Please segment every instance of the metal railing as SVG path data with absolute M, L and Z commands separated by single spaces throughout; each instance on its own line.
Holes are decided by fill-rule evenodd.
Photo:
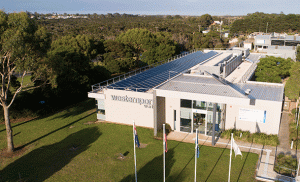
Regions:
M 185 56 L 196 52 L 201 49 L 194 49 L 194 50 L 177 55 L 165 60 L 155 63 L 146 66 L 130 72 L 124 74 L 107 80 L 96 84 L 92 85 L 92 92 L 99 91 L 100 91 L 108 86 L 112 84 L 128 78 L 143 72 L 150 69 L 172 61 L 176 60 Z M 124 89 L 127 89 L 127 87 L 124 87 Z

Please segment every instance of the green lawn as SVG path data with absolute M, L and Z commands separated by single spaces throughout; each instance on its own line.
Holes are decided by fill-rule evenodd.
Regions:
M 20 177 L 26 181 L 134 181 L 134 175 L 132 126 L 127 126 L 107 123 L 91 124 L 86 124 L 87 122 L 96 120 L 95 106 L 93 100 L 88 100 L 79 104 L 74 107 L 53 115 L 49 117 L 37 119 L 23 123 L 19 123 L 13 124 L 15 146 L 23 146 L 27 149 L 25 153 L 19 157 L 9 158 L 0 156 L 0 181 L 17 181 Z M 137 150 L 138 181 L 162 181 L 163 177 L 162 154 L 162 141 L 153 139 L 153 130 L 144 128 L 137 127 L 140 142 L 149 145 L 145 148 Z M 177 142 L 178 141 L 168 141 L 168 146 L 169 150 L 166 155 L 166 181 L 193 181 L 194 175 L 194 144 Z M 228 173 L 229 153 L 229 149 L 216 148 L 204 146 L 200 146 L 200 157 L 198 160 L 198 166 L 197 181 L 227 181 Z M 258 154 L 246 153 L 243 152 L 243 159 L 239 156 L 233 158 L 231 177 L 231 181 L 255 181 L 255 166 L 258 159 Z M 5 126 L 0 124 L 0 149 L 6 148 L 5 135 Z M 129 153 L 123 161 L 117 159 L 119 153 Z

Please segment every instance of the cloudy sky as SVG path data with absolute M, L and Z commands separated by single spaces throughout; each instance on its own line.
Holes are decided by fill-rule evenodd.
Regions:
M 184 0 L 186 1 L 180 0 L 1 0 L 0 8 L 6 12 L 14 12 L 25 11 L 43 13 L 70 13 L 90 14 L 95 13 L 100 14 L 113 13 L 142 14 L 153 15 L 157 14 L 164 15 L 201 15 L 207 13 L 213 15 L 245 15 L 249 13 L 260 12 L 271 13 L 298 14 L 300 13 L 300 6 L 299 0 L 243 0 Z

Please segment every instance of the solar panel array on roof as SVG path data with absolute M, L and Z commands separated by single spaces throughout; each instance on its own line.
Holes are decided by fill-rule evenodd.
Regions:
M 159 66 L 143 72 L 128 78 L 107 86 L 107 88 L 121 89 L 121 90 L 125 89 L 129 89 L 134 90 L 141 92 L 144 92 L 148 90 L 177 75 L 194 66 L 215 55 L 219 53 L 212 51 L 205 53 L 205 54 L 200 51 L 193 53 L 186 56 L 165 64 Z

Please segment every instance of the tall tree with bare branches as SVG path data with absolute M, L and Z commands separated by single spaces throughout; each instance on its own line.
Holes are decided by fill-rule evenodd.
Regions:
M 37 26 L 34 20 L 29 17 L 25 12 L 7 14 L 0 10 L 0 73 L 1 79 L 0 104 L 3 108 L 7 135 L 7 152 L 13 152 L 15 148 L 14 148 L 12 127 L 10 122 L 9 109 L 18 94 L 22 91 L 28 90 L 27 86 L 41 77 L 45 72 L 46 64 L 44 64 L 43 58 L 49 44 L 49 35 L 44 28 Z M 12 79 L 17 73 L 22 78 L 18 87 L 14 92 L 11 88 L 12 84 Z M 23 83 L 24 78 L 29 72 L 32 76 L 31 83 L 25 84 Z M 33 89 L 34 87 L 29 88 Z

